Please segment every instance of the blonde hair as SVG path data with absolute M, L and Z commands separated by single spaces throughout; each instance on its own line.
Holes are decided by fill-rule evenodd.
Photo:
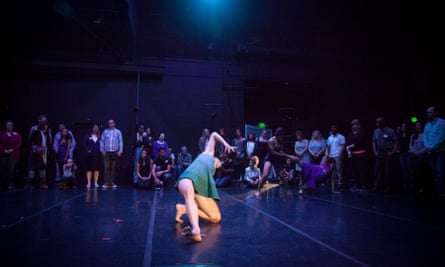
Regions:
M 250 158 L 250 161 L 254 160 L 255 161 L 254 166 L 256 169 L 258 167 L 259 163 L 259 158 L 256 156 L 254 156 Z

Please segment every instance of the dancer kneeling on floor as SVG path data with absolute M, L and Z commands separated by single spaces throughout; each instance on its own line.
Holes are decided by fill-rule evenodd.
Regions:
M 214 156 L 216 142 L 223 143 L 226 152 L 230 153 L 235 151 L 235 147 L 230 146 L 218 133 L 214 132 L 210 136 L 207 145 L 205 149 L 180 176 L 175 186 L 185 200 L 185 204 L 176 204 L 176 222 L 183 223 L 181 217 L 186 213 L 191 227 L 185 234 L 195 242 L 199 242 L 202 240 L 199 223 L 199 217 L 212 223 L 219 223 L 221 220 L 221 214 L 217 203 L 220 199 L 216 186 L 214 176 L 215 170 L 221 166 L 220 160 Z
M 319 164 L 315 164 L 304 162 L 298 157 L 293 158 L 302 168 L 302 172 L 303 186 L 299 189 L 299 194 L 303 194 L 305 192 L 311 192 L 315 191 L 317 182 L 320 182 L 328 177 L 328 174 L 330 174 L 334 166 L 334 160 L 325 155 Z

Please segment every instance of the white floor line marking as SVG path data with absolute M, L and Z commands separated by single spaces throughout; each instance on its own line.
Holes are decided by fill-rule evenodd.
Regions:
M 317 197 L 307 197 L 308 199 L 312 199 L 337 205 L 340 206 L 349 208 L 357 210 L 368 213 L 370 213 L 389 218 L 407 222 L 420 225 L 422 226 L 426 226 L 437 229 L 445 229 L 442 227 L 417 221 L 407 218 L 393 215 L 368 209 L 364 208 L 362 208 L 347 204 L 343 204 Z
M 151 265 L 152 258 L 153 238 L 155 219 L 156 214 L 157 196 L 157 190 L 155 190 L 151 210 L 150 219 L 149 221 L 147 234 L 146 243 L 144 255 L 143 267 L 150 267 Z
M 39 215 L 54 208 L 72 200 L 77 198 L 86 194 L 87 193 L 82 193 L 77 195 L 76 195 L 73 197 L 65 200 L 43 209 L 36 212 L 28 216 L 20 218 L 19 220 L 6 226 L 1 229 L 0 230 L 1 231 L 14 227 L 14 226 L 29 220 L 34 217 Z
M 223 194 L 236 201 L 244 205 L 249 208 L 253 209 L 266 216 L 288 228 L 293 231 L 305 237 L 310 240 L 342 257 L 360 266 L 369 266 L 368 264 L 364 263 L 357 259 L 333 247 L 302 231 L 290 225 L 276 217 L 258 208 L 248 204 L 238 199 L 237 199 L 226 193 L 222 192 Z

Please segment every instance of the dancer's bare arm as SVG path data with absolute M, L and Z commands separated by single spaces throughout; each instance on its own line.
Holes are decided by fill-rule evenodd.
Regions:
M 301 164 L 301 160 L 300 157 L 296 156 L 297 155 L 288 154 L 283 152 L 281 155 L 291 159 L 291 160 L 300 164 Z
M 236 147 L 232 146 L 229 145 L 224 139 L 224 138 L 217 133 L 216 132 L 212 132 L 209 138 L 208 143 L 203 153 L 212 155 L 213 156 L 214 155 L 216 143 L 219 142 L 223 144 L 225 148 L 225 151 L 229 153 L 235 151 Z

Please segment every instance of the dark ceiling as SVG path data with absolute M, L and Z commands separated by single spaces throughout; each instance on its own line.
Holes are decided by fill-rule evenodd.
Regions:
M 284 58 L 294 55 L 305 55 L 344 58 L 355 60 L 383 58 L 396 61 L 413 60 L 422 64 L 434 61 L 436 51 L 440 46 L 439 8 L 431 5 L 398 1 L 377 2 L 371 1 L 283 0 L 279 1 L 261 0 L 171 0 L 153 1 L 143 0 L 57 0 L 31 1 L 16 1 L 16 25 L 13 38 L 16 58 L 71 58 L 81 60 L 112 60 L 126 61 L 146 57 L 183 57 L 225 60 L 244 58 L 274 58 L 269 55 L 280 55 Z

